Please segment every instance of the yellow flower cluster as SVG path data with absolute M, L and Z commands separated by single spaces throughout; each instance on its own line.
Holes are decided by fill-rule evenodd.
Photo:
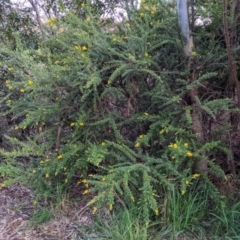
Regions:
M 201 176 L 200 175 L 200 174 L 195 173 L 195 175 L 194 173 L 192 177 L 194 178 L 192 179 L 196 179 Z
M 29 86 L 33 85 L 33 81 L 32 80 L 28 80 L 28 85 L 31 85 Z
M 175 144 L 171 144 L 167 147 L 177 149 L 178 148 L 178 144 L 174 143 Z
M 136 148 L 140 147 L 140 143 L 138 142 L 136 142 L 135 147 Z
M 192 157 L 193 155 L 194 154 L 190 151 L 189 151 L 186 153 L 187 157 Z
M 194 50 L 191 54 L 193 56 L 197 56 L 197 54 Z
M 51 19 L 47 19 L 46 22 L 49 26 L 54 27 L 52 26 L 56 25 L 56 22 L 57 18 L 55 17 Z
M 93 214 L 95 214 L 98 209 L 97 207 L 93 207 Z
M 74 50 L 78 50 L 87 51 L 88 50 L 87 46 L 84 45 L 81 47 L 77 45 L 73 47 L 76 49 Z
M 83 127 L 85 125 L 83 124 L 85 123 L 81 122 L 80 121 L 79 126 Z

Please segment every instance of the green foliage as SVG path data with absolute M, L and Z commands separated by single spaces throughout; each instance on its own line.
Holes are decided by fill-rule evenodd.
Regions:
M 183 196 L 173 188 L 165 195 L 165 203 L 166 203 L 164 211 L 165 211 L 164 216 L 164 221 L 166 232 L 165 230 L 166 235 L 161 237 L 169 237 L 169 239 L 176 239 L 181 236 L 192 236 L 194 239 L 194 234 L 198 235 L 199 232 L 201 232 L 201 223 L 206 216 L 208 204 L 208 195 L 206 192 L 200 191 L 196 193 L 192 191 Z
M 42 208 L 41 210 L 37 211 L 32 215 L 31 220 L 33 225 L 36 225 L 48 222 L 53 216 L 52 212 L 47 208 Z
M 109 220 L 107 220 L 102 217 L 96 217 L 95 221 L 94 230 L 96 236 L 97 234 L 97 239 L 116 239 L 133 240 L 137 240 L 139 239 L 144 240 L 149 239 L 153 239 L 152 234 L 148 234 L 148 228 L 145 224 L 141 222 L 141 216 L 138 216 L 134 210 L 132 207 L 130 211 L 126 209 L 122 210 L 118 213 L 114 213 L 110 215 L 109 216 Z M 91 239 L 91 232 L 87 233 L 89 234 L 86 234 L 85 238 Z
M 186 96 L 190 89 L 201 89 L 203 82 L 210 81 L 218 75 L 214 72 L 202 68 L 197 80 L 190 83 L 189 75 L 192 69 L 187 69 L 174 11 L 169 11 L 162 2 L 157 6 L 146 6 L 139 10 L 129 11 L 129 19 L 118 23 L 104 22 L 96 12 L 91 12 L 90 6 L 86 5 L 86 15 L 80 17 L 75 13 L 66 12 L 63 18 L 48 19 L 46 28 L 53 33 L 35 49 L 26 48 L 17 34 L 15 36 L 16 47 L 14 51 L 1 45 L 0 59 L 4 70 L 1 76 L 1 84 L 5 93 L 0 102 L 4 105 L 3 117 L 11 117 L 11 130 L 15 136 L 6 134 L 5 139 L 14 146 L 13 150 L 0 150 L 3 160 L 15 159 L 17 163 L 21 156 L 28 160 L 27 173 L 30 183 L 42 189 L 64 189 L 73 184 L 78 185 L 80 194 L 94 193 L 89 203 L 96 209 L 103 205 L 107 205 L 111 211 L 120 201 L 124 206 L 126 201 L 135 202 L 143 214 L 145 223 L 149 224 L 150 219 L 156 218 L 160 213 L 160 203 L 165 192 L 170 192 L 173 201 L 170 205 L 176 204 L 180 206 L 169 218 L 174 224 L 174 234 L 192 225 L 194 206 L 198 199 L 187 194 L 191 189 L 191 185 L 202 175 L 200 179 L 206 182 L 210 181 L 198 166 L 203 159 L 208 163 L 210 173 L 219 177 L 225 176 L 223 171 L 210 157 L 218 151 L 229 152 L 220 141 L 208 141 L 200 143 L 193 132 L 192 112 L 199 110 L 214 119 L 217 111 L 228 110 L 231 106 L 229 99 L 214 99 L 203 94 L 195 100 L 197 107 L 189 104 Z M 175 226 L 177 214 L 184 214 L 180 208 L 182 204 L 187 212 L 179 226 Z M 201 60 L 200 54 L 193 58 L 200 64 Z
M 233 239 L 237 239 L 239 236 L 239 230 L 238 226 L 240 215 L 240 206 L 239 202 L 235 203 L 231 207 L 227 201 L 223 199 L 221 199 L 220 204 L 219 204 L 217 209 L 212 213 L 210 214 L 214 217 L 213 218 L 212 224 L 214 225 L 214 234 L 218 235 L 222 235 L 227 237 L 231 237 Z

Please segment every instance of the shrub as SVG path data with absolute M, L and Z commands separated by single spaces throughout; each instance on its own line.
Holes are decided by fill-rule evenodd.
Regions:
M 62 20 L 56 19 L 48 21 L 53 35 L 47 40 L 40 43 L 37 50 L 25 49 L 17 37 L 17 49 L 12 51 L 2 46 L 1 53 L 4 63 L 8 68 L 8 81 L 3 77 L 8 94 L 1 102 L 5 103 L 13 98 L 14 100 L 5 113 L 12 115 L 17 124 L 14 128 L 20 138 L 5 137 L 16 146 L 12 151 L 0 150 L 1 154 L 5 160 L 13 158 L 17 160 L 23 157 L 30 161 L 27 167 L 31 184 L 40 185 L 44 188 L 54 188 L 56 182 L 66 186 L 70 184 L 81 184 L 79 191 L 83 194 L 97 192 L 89 203 L 94 206 L 94 212 L 101 204 L 108 204 L 110 211 L 117 202 L 133 201 L 137 203 L 144 214 L 146 224 L 150 216 L 159 214 L 159 203 L 165 191 L 175 185 L 175 190 L 184 195 L 198 177 L 209 182 L 208 178 L 199 171 L 198 164 L 203 159 L 208 162 L 209 172 L 220 177 L 224 176 L 223 171 L 209 158 L 216 149 L 227 151 L 218 141 L 202 143 L 197 142 L 196 135 L 192 133 L 192 123 L 191 112 L 197 109 L 184 103 L 184 98 L 189 89 L 199 87 L 200 83 L 216 74 L 209 72 L 200 76 L 196 83 L 188 83 L 189 70 L 183 65 L 184 59 L 175 13 L 160 8 L 151 11 L 147 10 L 142 15 L 142 10 L 134 11 L 128 21 L 116 23 L 112 26 L 110 22 L 103 22 L 100 18 L 89 11 L 85 19 L 67 12 Z M 199 106 L 211 116 L 215 116 L 212 108 L 228 109 L 231 101 L 222 99 L 218 102 L 198 100 Z

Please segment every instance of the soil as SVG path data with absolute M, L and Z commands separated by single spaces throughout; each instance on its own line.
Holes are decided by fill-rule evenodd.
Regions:
M 68 203 L 63 199 L 58 208 L 53 210 L 53 216 L 50 221 L 40 224 L 35 224 L 33 218 L 34 214 L 43 208 L 45 203 L 34 202 L 34 195 L 28 187 L 24 187 L 17 183 L 10 186 L 0 188 L 0 240 L 79 240 L 84 239 L 82 228 L 84 226 L 90 226 L 93 218 L 91 212 L 86 206 L 86 201 L 84 201 L 73 203 Z

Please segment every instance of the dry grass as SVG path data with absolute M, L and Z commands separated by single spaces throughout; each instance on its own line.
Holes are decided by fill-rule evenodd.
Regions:
M 41 224 L 33 224 L 31 218 L 35 212 L 41 209 L 42 203 L 35 205 L 33 204 L 34 196 L 28 188 L 20 186 L 20 184 L 15 184 L 8 187 L 0 188 L 0 240 L 72 240 L 84 239 L 82 226 L 87 225 L 87 226 L 91 225 L 93 219 L 92 214 L 86 206 L 87 199 L 83 199 L 77 203 L 68 203 L 64 198 L 57 208 L 53 212 L 53 217 L 49 222 Z

